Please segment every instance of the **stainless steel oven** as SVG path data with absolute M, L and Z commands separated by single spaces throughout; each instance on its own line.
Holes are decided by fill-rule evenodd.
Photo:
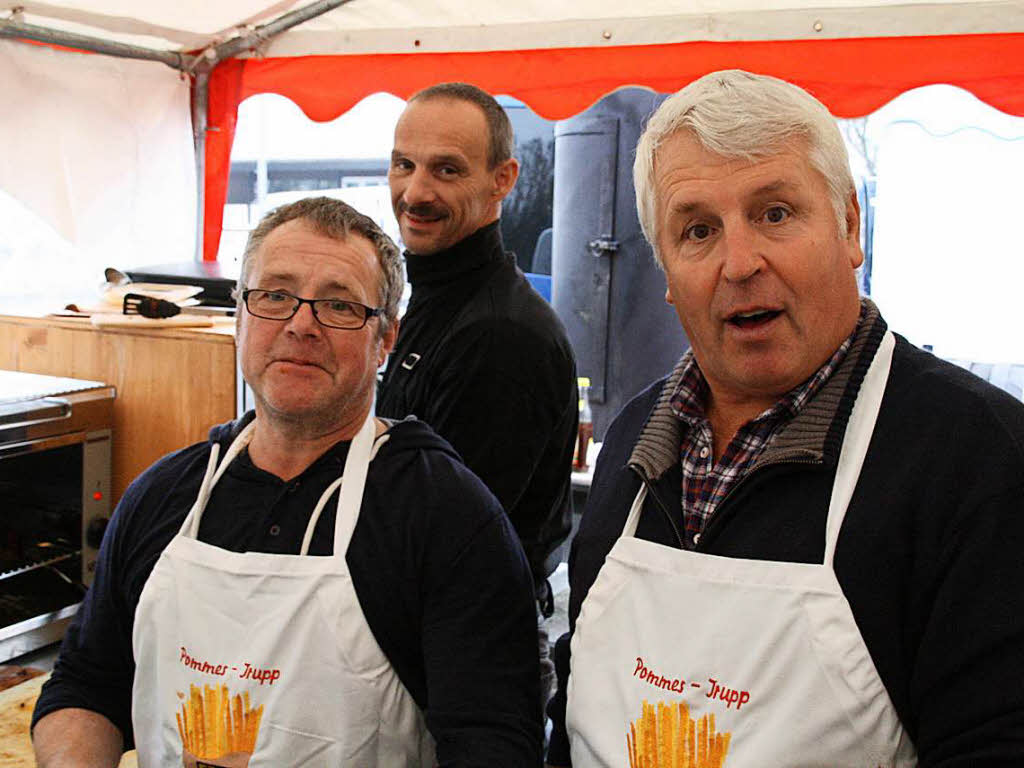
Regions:
M 102 383 L 0 370 L 0 662 L 60 639 L 92 578 L 100 542 L 111 511 L 111 440 L 115 389 Z

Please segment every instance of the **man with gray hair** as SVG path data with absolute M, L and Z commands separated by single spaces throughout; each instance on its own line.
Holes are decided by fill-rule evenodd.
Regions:
M 667 100 L 651 118 L 637 148 L 635 179 L 640 221 L 666 276 L 667 293 L 692 344 L 673 372 L 628 403 L 608 431 L 570 561 L 570 634 L 558 641 L 560 689 L 549 710 L 555 725 L 548 757 L 549 765 L 602 766 L 995 766 L 1024 764 L 1024 557 L 1024 406 L 1005 393 L 891 333 L 875 304 L 857 294 L 860 213 L 842 139 L 827 109 L 804 90 L 774 78 L 728 70 L 704 76 Z
M 255 411 L 210 431 L 210 439 L 165 457 L 131 483 L 104 534 L 94 582 L 64 641 L 56 666 L 35 707 L 33 736 L 39 766 L 116 766 L 124 749 L 137 748 L 140 766 L 407 766 L 539 765 L 542 735 L 536 702 L 539 694 L 532 583 L 528 563 L 499 503 L 447 444 L 421 421 L 385 421 L 372 415 L 377 370 L 395 343 L 403 276 L 397 248 L 371 220 L 339 201 L 315 197 L 272 211 L 250 235 L 239 281 L 237 339 L 240 367 L 255 396 Z

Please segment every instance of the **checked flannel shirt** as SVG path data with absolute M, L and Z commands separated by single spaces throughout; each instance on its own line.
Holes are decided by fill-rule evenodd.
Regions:
M 685 529 L 684 545 L 688 550 L 695 547 L 707 523 L 729 491 L 747 472 L 781 427 L 793 419 L 840 365 L 850 347 L 857 327 L 814 375 L 784 395 L 779 401 L 740 428 L 727 446 L 720 460 L 715 464 L 711 426 L 705 414 L 709 391 L 707 382 L 690 349 L 684 354 L 685 366 L 679 383 L 671 398 L 672 411 L 686 424 L 680 447 L 680 458 L 682 466 L 682 500 Z

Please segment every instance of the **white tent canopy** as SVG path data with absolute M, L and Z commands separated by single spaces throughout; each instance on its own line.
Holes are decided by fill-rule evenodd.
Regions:
M 694 41 L 777 40 L 1024 32 L 1024 2 L 995 0 L 762 0 L 698 0 L 685 4 L 660 0 L 576 0 L 555 3 L 548 0 L 498 0 L 410 2 L 406 0 L 353 0 L 282 34 L 259 52 L 267 57 L 439 51 L 479 51 L 661 44 Z M 224 41 L 304 5 L 293 0 L 271 3 L 259 0 L 185 0 L 173 3 L 134 2 L 130 0 L 54 0 L 46 3 L 20 2 L 22 22 L 167 51 L 197 51 Z

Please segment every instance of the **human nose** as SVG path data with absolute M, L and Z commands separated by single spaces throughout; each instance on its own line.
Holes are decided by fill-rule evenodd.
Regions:
M 412 172 L 407 178 L 407 182 L 403 194 L 404 201 L 409 205 L 414 205 L 432 201 L 434 197 L 433 187 L 430 176 L 424 169 L 416 168 Z
M 754 229 L 745 223 L 741 223 L 725 227 L 721 241 L 724 251 L 723 255 L 722 272 L 723 277 L 730 282 L 741 282 L 747 280 L 760 272 L 765 263 L 760 241 Z
M 307 302 L 302 302 L 293 316 L 286 321 L 286 330 L 291 333 L 298 335 L 315 335 L 321 332 L 322 327 L 313 312 L 313 305 Z

